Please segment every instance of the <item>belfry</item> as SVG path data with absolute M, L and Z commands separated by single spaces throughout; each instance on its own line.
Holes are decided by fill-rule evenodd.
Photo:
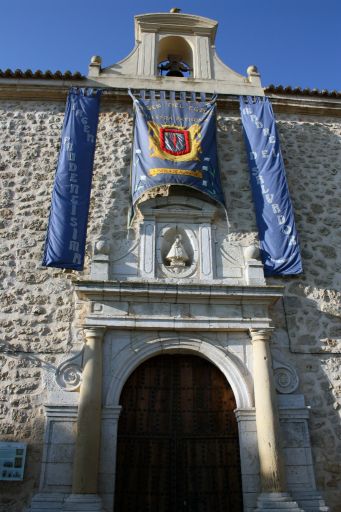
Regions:
M 340 98 L 313 96 L 306 92 L 263 87 L 256 65 L 249 66 L 244 77 L 220 61 L 214 45 L 218 23 L 211 19 L 183 13 L 175 8 L 171 12 L 135 15 L 135 47 L 121 62 L 104 67 L 99 56 L 92 57 L 87 77 L 21 77 L 21 89 L 11 90 L 11 77 L 1 77 L 0 89 L 25 112 L 36 102 L 42 126 L 50 117 L 56 146 L 63 117 L 63 107 L 68 89 L 102 91 L 96 138 L 84 113 L 81 121 L 86 137 L 94 143 L 94 163 L 83 272 L 62 271 L 63 264 L 30 270 L 31 299 L 40 295 L 40 309 L 32 310 L 32 332 L 40 326 L 41 339 L 29 344 L 41 354 L 25 360 L 29 369 L 35 357 L 41 361 L 41 394 L 33 399 L 44 423 L 43 450 L 31 481 L 40 477 L 24 510 L 32 512 L 246 512 L 257 511 L 326 512 L 330 510 L 316 486 L 315 470 L 327 499 L 336 504 L 336 493 L 322 478 L 322 454 L 311 441 L 318 438 L 307 404 L 317 398 L 311 380 L 322 383 L 332 357 L 323 341 L 337 332 L 332 303 L 322 323 L 329 334 L 318 334 L 315 342 L 304 322 L 323 312 L 323 296 L 314 292 L 314 273 L 309 266 L 313 256 L 309 251 L 295 178 L 304 174 L 304 164 L 285 148 L 296 148 L 291 130 L 310 130 L 302 116 L 340 116 Z M 286 163 L 289 187 L 296 211 L 283 208 L 261 167 L 266 158 L 279 168 Z M 303 270 L 270 272 L 268 268 L 283 269 L 288 254 L 299 254 L 294 213 L 301 238 Z M 266 96 L 271 100 L 278 120 L 285 160 L 281 155 L 273 122 L 256 114 L 256 108 L 266 106 Z M 71 220 L 69 226 L 73 263 L 81 263 L 79 225 Z M 38 215 L 47 219 L 54 171 L 50 165 Z M 276 238 L 287 235 L 288 251 L 283 258 L 263 255 Z M 74 167 L 75 180 L 71 188 L 74 216 L 80 211 L 81 182 Z M 47 158 L 42 147 L 32 165 L 37 174 L 36 161 Z M 53 254 L 51 228 L 57 208 L 53 202 L 49 230 Z M 248 126 L 260 139 L 246 141 Z M 325 415 L 333 426 L 336 410 L 328 411 Z M 24 234 L 31 260 L 37 257 Z M 240 96 L 249 100 L 239 113 Z M 40 233 L 37 244 L 42 252 L 44 238 Z M 29 229 L 43 230 L 37 220 Z M 48 356 L 57 339 L 59 350 Z M 93 93 L 83 93 L 86 101 Z

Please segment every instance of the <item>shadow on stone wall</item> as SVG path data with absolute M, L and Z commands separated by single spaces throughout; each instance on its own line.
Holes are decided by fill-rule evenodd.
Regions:
M 270 278 L 266 283 L 284 286 L 284 299 L 273 306 L 272 313 L 275 328 L 274 345 L 281 349 L 299 374 L 301 392 L 305 394 L 307 403 L 311 407 L 310 424 L 318 487 L 324 492 L 333 512 L 341 510 L 339 491 L 341 479 L 341 428 L 340 424 L 341 390 L 339 370 L 341 349 L 341 256 L 340 249 L 341 203 L 340 193 L 341 185 L 338 163 L 341 159 L 341 126 L 337 118 L 313 117 L 281 114 L 276 116 L 289 187 L 299 234 L 304 272 L 300 277 Z M 239 115 L 221 113 L 218 123 L 218 141 L 222 179 L 226 200 L 229 219 L 229 238 L 239 240 L 243 244 L 258 238 L 249 178 L 248 164 Z
M 38 491 L 41 467 L 42 454 L 43 450 L 44 420 L 43 416 L 38 412 L 30 411 L 36 415 L 33 421 L 29 423 L 20 423 L 19 427 L 17 422 L 14 427 L 19 430 L 16 432 L 8 426 L 1 426 L 1 441 L 12 441 L 28 443 L 24 476 L 23 481 L 12 482 L 4 481 L 0 481 L 0 510 L 4 512 L 23 512 L 30 503 L 31 498 L 34 493 Z M 22 413 L 25 410 L 21 409 Z

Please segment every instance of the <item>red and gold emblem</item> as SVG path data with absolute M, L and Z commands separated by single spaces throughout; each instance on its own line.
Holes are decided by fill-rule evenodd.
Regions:
M 176 156 L 187 154 L 190 152 L 190 136 L 188 130 L 171 128 L 160 127 L 160 145 L 163 151 L 172 155 L 178 155 Z
M 148 122 L 149 134 L 149 147 L 151 151 L 150 156 L 156 158 L 163 160 L 178 161 L 196 161 L 200 160 L 199 155 L 201 151 L 201 125 L 195 124 L 186 129 L 180 126 L 165 125 L 161 126 L 151 121 Z

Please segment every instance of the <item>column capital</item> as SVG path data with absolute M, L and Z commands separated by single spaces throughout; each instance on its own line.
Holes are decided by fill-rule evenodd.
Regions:
M 84 327 L 83 330 L 86 340 L 87 341 L 91 339 L 97 339 L 98 341 L 102 341 L 106 328 L 107 327 L 101 326 L 92 326 L 88 327 Z
M 275 329 L 271 327 L 267 328 L 257 329 L 250 329 L 249 331 L 252 343 L 257 342 L 266 342 L 270 343 L 271 341 L 271 337 L 272 333 Z

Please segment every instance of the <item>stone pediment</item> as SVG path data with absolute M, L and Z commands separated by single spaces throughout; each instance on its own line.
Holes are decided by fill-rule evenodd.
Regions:
M 89 69 L 89 78 L 95 86 L 122 88 L 126 88 L 128 77 L 130 89 L 153 89 L 155 90 L 199 92 L 241 95 L 264 95 L 259 74 L 255 66 L 249 66 L 246 77 L 232 70 L 219 59 L 214 46 L 218 24 L 215 20 L 195 15 L 179 13 L 151 13 L 135 16 L 135 45 L 131 53 L 125 58 L 118 62 L 102 69 L 100 57 L 93 57 Z M 169 58 L 170 54 L 179 55 L 179 62 L 188 64 L 188 76 L 165 74 L 160 73 L 160 64 Z

